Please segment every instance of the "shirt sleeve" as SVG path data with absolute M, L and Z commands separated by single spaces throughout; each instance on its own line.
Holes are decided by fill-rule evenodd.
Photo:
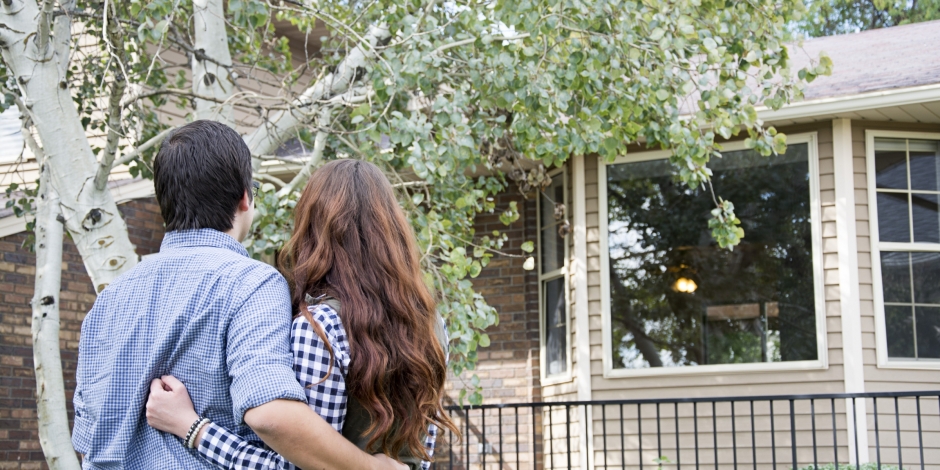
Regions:
M 296 470 L 296 467 L 274 451 L 250 443 L 214 423 L 209 423 L 198 447 L 198 451 L 204 458 L 223 469 L 230 470 Z
M 428 430 L 427 435 L 425 441 L 425 445 L 427 452 L 430 457 L 433 457 L 438 431 L 436 425 L 430 424 Z M 422 461 L 421 466 L 422 470 L 429 470 L 431 463 L 428 461 Z
M 333 309 L 322 305 L 311 308 L 311 315 L 322 327 L 332 347 L 336 359 L 331 363 L 330 353 L 327 346 L 304 316 L 297 317 L 294 321 L 291 332 L 291 346 L 294 356 L 294 368 L 297 381 L 301 384 L 306 395 L 308 405 L 338 432 L 342 432 L 347 408 L 347 392 L 345 384 L 344 374 L 349 365 L 348 344 L 338 317 Z
M 226 349 L 228 370 L 231 380 L 231 393 L 235 423 L 241 423 L 247 410 L 277 399 L 305 401 L 304 391 L 298 383 L 292 369 L 292 357 L 289 349 L 290 339 L 291 306 L 287 282 L 274 271 L 266 280 L 248 294 L 246 299 L 237 309 L 229 326 Z

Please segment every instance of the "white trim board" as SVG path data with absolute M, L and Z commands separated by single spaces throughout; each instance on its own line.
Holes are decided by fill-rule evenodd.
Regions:
M 865 390 L 861 321 L 861 313 L 856 226 L 856 210 L 851 120 L 847 119 L 836 119 L 832 121 L 833 131 L 833 148 L 837 245 L 839 292 L 839 303 L 843 357 L 843 380 L 846 393 L 861 393 Z M 869 457 L 866 402 L 862 400 L 855 409 L 855 414 L 846 413 L 850 463 L 868 463 Z M 846 399 L 846 410 L 851 409 L 850 400 Z M 859 461 L 854 460 L 857 453 Z
M 818 160 L 817 134 L 813 132 L 787 136 L 788 144 L 807 144 L 810 176 L 810 195 L 813 271 L 816 315 L 817 359 L 809 361 L 796 361 L 771 363 L 729 364 L 705 365 L 685 367 L 671 367 L 636 369 L 617 369 L 613 368 L 610 312 L 611 308 L 609 270 L 607 191 L 607 165 L 669 158 L 671 151 L 640 152 L 616 158 L 613 162 L 608 163 L 600 159 L 598 170 L 599 223 L 601 284 L 603 359 L 603 375 L 605 379 L 657 376 L 740 374 L 769 371 L 806 370 L 822 370 L 828 368 L 828 351 L 826 329 L 822 234 Z M 746 150 L 743 140 L 723 144 L 724 151 Z
M 758 107 L 758 117 L 766 122 L 791 120 L 874 109 L 936 101 L 940 101 L 940 84 L 933 84 L 924 86 L 896 89 L 853 95 L 832 97 L 789 104 L 778 110 L 774 110 L 764 107 Z
M 154 188 L 152 180 L 142 180 L 111 188 L 111 194 L 117 204 L 121 204 L 133 200 L 151 197 L 154 197 Z M 0 238 L 17 234 L 26 231 L 26 227 L 27 219 L 23 217 L 18 217 L 11 215 L 0 219 Z

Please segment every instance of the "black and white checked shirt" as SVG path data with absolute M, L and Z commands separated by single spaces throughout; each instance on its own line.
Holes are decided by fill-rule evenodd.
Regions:
M 291 347 L 294 358 L 294 368 L 298 382 L 304 386 L 308 405 L 338 432 L 342 431 L 346 415 L 347 395 L 344 377 L 349 367 L 349 343 L 338 313 L 327 304 L 319 304 L 308 307 L 312 317 L 321 325 L 334 352 L 335 364 L 331 370 L 329 350 L 304 316 L 298 316 L 293 322 L 291 330 Z M 272 469 L 295 470 L 295 466 L 278 454 L 259 443 L 250 442 L 211 422 L 207 427 L 198 449 L 202 456 L 224 469 L 237 470 L 265 470 Z M 430 425 L 425 444 L 429 454 L 433 454 L 437 430 L 435 426 Z M 430 462 L 422 462 L 422 468 L 428 470 Z

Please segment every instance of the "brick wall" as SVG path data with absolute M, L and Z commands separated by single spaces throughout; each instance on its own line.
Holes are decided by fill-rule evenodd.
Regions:
M 32 469 L 47 468 L 39 445 L 34 394 L 35 388 L 31 342 L 31 302 L 34 282 L 35 256 L 22 246 L 27 234 L 21 233 L 0 239 L 0 469 Z M 62 289 L 60 296 L 61 327 L 60 332 L 61 350 L 70 413 L 81 321 L 95 300 L 95 294 L 77 249 L 70 239 L 66 238 L 63 253 Z M 128 225 L 131 242 L 136 245 L 138 254 L 144 255 L 157 252 L 163 237 L 163 226 L 155 200 L 151 198 L 122 204 L 118 207 Z
M 536 271 L 523 270 L 524 258 L 513 258 L 496 255 L 473 282 L 475 287 L 499 313 L 499 324 L 488 330 L 491 345 L 478 351 L 479 362 L 476 370 L 466 372 L 458 378 L 451 377 L 447 385 L 450 405 L 456 402 L 459 391 L 474 373 L 479 377 L 485 404 L 541 402 L 539 346 L 538 280 Z M 488 465 L 495 464 L 502 457 L 500 468 L 514 468 L 517 460 L 523 468 L 539 468 L 531 465 L 533 454 L 533 421 L 535 425 L 535 449 L 537 454 L 541 449 L 541 414 L 524 408 L 517 412 L 508 410 L 501 417 L 498 410 L 486 410 L 484 422 L 480 411 L 471 412 L 468 424 L 462 412 L 452 414 L 452 418 L 464 435 L 463 442 L 471 448 L 469 462 L 462 447 L 455 449 L 452 456 L 449 448 L 450 436 L 443 436 L 437 455 L 444 462 L 451 462 L 457 470 L 481 466 L 482 452 L 486 452 Z M 496 214 L 479 216 L 475 231 L 481 235 L 497 230 L 507 234 L 509 239 L 502 249 L 509 254 L 520 254 L 523 241 L 536 241 L 537 233 L 536 200 L 532 197 L 526 199 L 512 189 L 498 196 Z M 510 201 L 516 201 L 521 217 L 508 227 L 499 221 L 498 213 L 507 208 Z M 496 442 L 501 432 L 503 436 L 502 450 Z
M 524 258 L 512 258 L 496 255 L 473 282 L 474 286 L 499 313 L 499 324 L 488 330 L 491 345 L 478 351 L 479 362 L 476 371 L 467 371 L 461 379 L 467 380 L 475 373 L 480 378 L 485 404 L 540 401 L 541 395 L 539 364 L 539 344 L 538 287 L 536 270 L 527 271 L 523 269 Z M 526 241 L 535 241 L 537 236 L 536 202 L 534 198 L 525 199 L 513 188 L 497 197 L 497 213 L 478 216 L 476 227 L 476 234 L 488 234 L 496 229 L 508 235 L 509 239 L 502 250 L 511 254 L 521 254 L 521 244 Z M 508 227 L 499 221 L 499 213 L 507 208 L 510 201 L 516 201 L 521 217 Z M 452 390 L 460 390 L 461 380 L 452 379 L 447 386 Z

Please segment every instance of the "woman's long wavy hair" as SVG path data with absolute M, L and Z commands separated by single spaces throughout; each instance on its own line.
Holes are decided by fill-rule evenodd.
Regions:
M 306 308 L 304 296 L 331 296 L 341 301 L 340 317 L 350 342 L 350 362 L 346 380 L 347 392 L 359 401 L 371 417 L 369 449 L 377 449 L 394 458 L 406 447 L 414 457 L 430 460 L 422 440 L 430 424 L 460 433 L 441 408 L 446 371 L 445 354 L 435 334 L 435 301 L 425 282 L 419 263 L 419 253 L 413 230 L 397 201 L 392 187 L 379 168 L 368 162 L 344 159 L 328 162 L 312 174 L 294 210 L 294 232 L 281 253 L 279 263 L 292 288 L 292 302 L 308 320 L 327 345 L 326 337 Z

